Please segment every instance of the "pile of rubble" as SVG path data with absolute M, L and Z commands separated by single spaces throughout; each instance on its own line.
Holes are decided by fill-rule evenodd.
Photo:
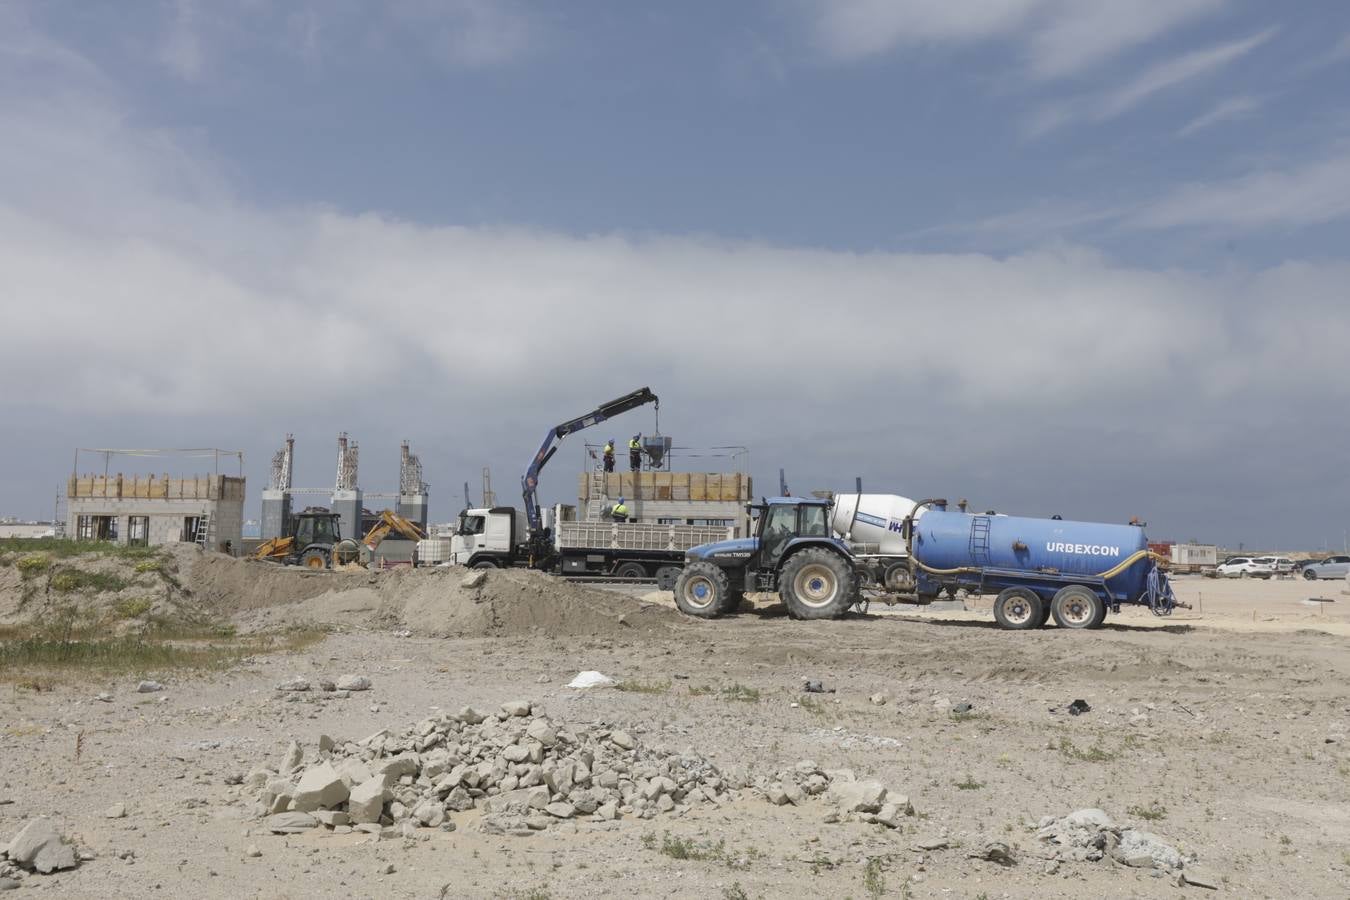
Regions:
M 420 828 L 455 829 L 452 814 L 479 809 L 476 827 L 484 832 L 522 836 L 580 819 L 596 822 L 679 814 L 694 804 L 726 804 L 752 791 L 777 804 L 801 804 L 820 794 L 832 805 L 827 821 L 855 818 L 895 827 L 914 810 L 906 797 L 888 797 L 886 788 L 875 782 L 857 781 L 849 770 L 823 771 L 810 760 L 751 785 L 743 775 L 724 773 L 703 757 L 645 748 L 627 732 L 603 725 L 573 727 L 551 720 L 528 701 L 511 701 L 492 714 L 469 708 L 431 718 L 396 736 L 385 729 L 354 743 L 321 737 L 316 752 L 309 757 L 293 742 L 277 769 L 258 768 L 249 773 L 244 785 L 258 797 L 255 812 L 272 833 L 295 833 L 322 826 L 344 833 L 361 831 L 388 837 L 411 837 Z
M 1178 873 L 1178 883 L 1207 887 L 1217 887 L 1211 875 L 1194 867 L 1195 857 L 1187 857 L 1157 835 L 1147 831 L 1119 826 L 1101 809 L 1082 809 L 1060 817 L 1043 817 L 1039 823 L 1036 834 L 1054 861 L 1081 861 L 1093 862 L 1109 859 L 1125 866 Z

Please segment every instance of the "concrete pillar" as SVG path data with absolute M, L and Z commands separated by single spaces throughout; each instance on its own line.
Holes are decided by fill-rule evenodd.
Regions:
M 289 492 L 269 489 L 262 492 L 261 539 L 266 540 L 286 536 L 288 523 L 291 515 L 291 498 Z
M 361 528 L 362 492 L 358 489 L 333 491 L 332 500 L 332 511 L 339 516 L 339 523 L 341 538 L 359 540 L 365 535 Z
M 397 514 L 419 525 L 425 533 L 428 522 L 428 496 L 424 494 L 400 494 L 396 500 L 395 509 Z

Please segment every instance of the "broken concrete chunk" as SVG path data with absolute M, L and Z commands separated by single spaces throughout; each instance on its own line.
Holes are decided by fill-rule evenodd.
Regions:
M 332 765 L 326 761 L 305 771 L 292 797 L 292 809 L 304 812 L 335 807 L 348 799 L 349 789 Z
M 11 862 L 23 868 L 45 874 L 60 870 L 75 868 L 78 863 L 74 847 L 66 843 L 49 818 L 39 817 L 28 822 L 10 842 L 7 848 L 7 854 Z
M 309 691 L 311 687 L 309 681 L 302 677 L 297 675 L 277 685 L 277 690 L 287 692 L 304 692 Z
M 358 824 L 365 823 L 378 823 L 383 810 L 383 805 L 390 795 L 385 779 L 381 776 L 376 776 L 358 785 L 351 790 L 348 800 L 348 812 L 351 822 Z
M 879 811 L 886 797 L 887 789 L 877 781 L 863 781 L 861 782 L 845 782 L 832 784 L 827 795 L 835 800 L 840 812 L 847 813 L 869 812 L 874 813 Z
M 519 700 L 513 700 L 502 704 L 501 709 L 508 717 L 524 717 L 529 715 L 531 706 L 527 701 Z
M 487 572 L 484 568 L 472 572 L 461 579 L 460 584 L 461 589 L 468 590 L 476 589 L 484 584 L 487 578 Z
M 611 732 L 609 739 L 616 746 L 625 750 L 632 750 L 636 745 L 634 739 L 625 731 L 615 731 Z
M 136 690 L 140 693 L 149 693 L 158 692 L 164 690 L 164 686 L 158 682 L 150 680 L 145 680 L 138 683 Z
M 1179 852 L 1157 835 L 1149 832 L 1134 830 L 1126 830 L 1121 835 L 1119 844 L 1113 853 L 1117 860 L 1133 867 L 1167 869 L 1174 870 L 1182 868 L 1183 861 Z
M 305 812 L 290 811 L 270 815 L 264 820 L 263 824 L 266 829 L 276 834 L 300 833 L 316 827 L 319 823 L 315 817 Z
M 104 815 L 106 818 L 115 819 L 125 818 L 126 814 L 126 808 L 124 803 L 116 803 L 105 810 Z
M 475 725 L 482 723 L 487 717 L 486 715 L 469 706 L 465 706 L 455 715 L 455 719 L 466 724 Z

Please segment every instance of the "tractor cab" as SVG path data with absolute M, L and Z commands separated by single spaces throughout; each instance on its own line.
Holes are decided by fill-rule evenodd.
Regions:
M 330 546 L 340 542 L 339 514 L 328 512 L 318 513 L 304 512 L 295 516 L 294 538 L 296 547 L 303 549 L 315 544 Z
M 688 614 L 707 618 L 733 611 L 746 592 L 779 592 L 792 618 L 832 618 L 843 614 L 857 599 L 856 573 L 850 547 L 831 535 L 829 500 L 781 497 L 746 506 L 757 521 L 755 536 L 706 544 L 686 551 L 685 566 L 675 588 L 677 606 Z

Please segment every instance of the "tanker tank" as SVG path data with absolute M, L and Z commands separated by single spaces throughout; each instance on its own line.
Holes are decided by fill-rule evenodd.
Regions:
M 977 515 L 949 511 L 937 504 L 914 522 L 911 550 L 916 564 L 919 594 L 932 596 L 944 588 L 952 592 L 961 587 L 979 593 L 998 593 L 994 614 L 1004 628 L 1026 628 L 1042 626 L 1052 614 L 1060 627 L 1099 627 L 1108 609 L 1119 612 L 1120 603 L 1147 604 L 1158 615 L 1167 615 L 1176 604 L 1171 589 L 1148 549 L 1143 529 L 1137 526 L 996 515 Z

